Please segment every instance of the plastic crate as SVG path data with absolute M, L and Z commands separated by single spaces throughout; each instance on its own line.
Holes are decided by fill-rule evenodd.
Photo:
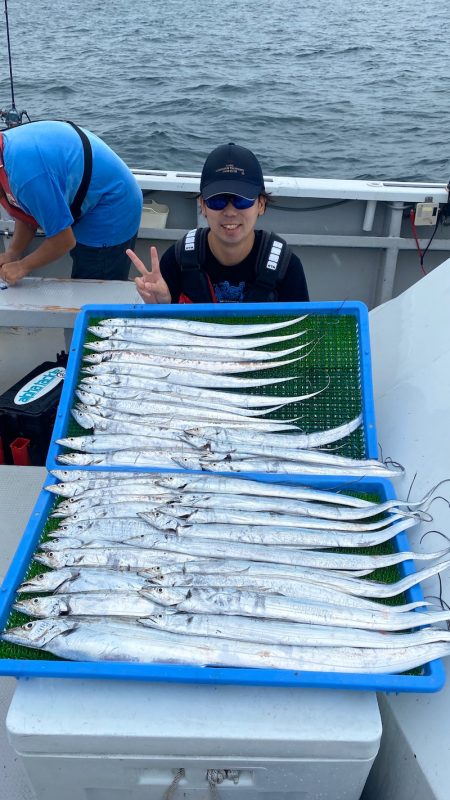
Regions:
M 280 395 L 315 390 L 330 381 L 329 389 L 300 405 L 302 429 L 308 432 L 339 425 L 362 413 L 362 426 L 347 438 L 346 446 L 339 450 L 340 454 L 356 458 L 377 458 L 378 454 L 371 370 L 369 331 L 367 306 L 358 302 L 325 302 L 304 304 L 294 303 L 176 305 L 172 306 L 130 305 L 124 306 L 85 306 L 77 317 L 64 384 L 46 463 L 48 469 L 61 468 L 56 456 L 67 451 L 55 443 L 56 439 L 83 433 L 73 419 L 70 412 L 76 402 L 75 390 L 80 379 L 80 369 L 86 337 L 90 335 L 87 328 L 100 318 L 119 317 L 158 317 L 185 318 L 237 322 L 263 322 L 279 318 L 283 320 L 307 314 L 308 318 L 301 325 L 312 329 L 317 343 L 298 368 L 294 365 L 285 369 L 297 369 L 298 379 L 277 385 L 275 398 Z M 116 469 L 116 467 L 87 466 L 86 469 Z M 171 471 L 184 471 L 172 465 L 166 468 Z M 271 390 L 261 389 L 261 393 L 275 394 Z M 122 469 L 136 469 L 130 464 Z M 277 376 L 283 374 L 278 367 Z
M 77 662 L 57 660 L 52 656 L 39 651 L 17 648 L 18 657 L 6 656 L 7 644 L 0 641 L 0 674 L 30 677 L 41 676 L 75 678 L 91 678 L 221 684 L 288 686 L 406 692 L 435 692 L 442 688 L 445 680 L 445 672 L 441 660 L 436 660 L 424 665 L 422 674 L 353 674 L 262 669 L 220 668 L 157 664 L 139 664 L 124 662 Z M 53 494 L 42 490 L 0 591 L 0 631 L 6 627 L 17 588 L 27 573 L 33 553 L 37 548 L 55 498 Z M 353 491 L 359 495 L 376 496 L 381 501 L 395 498 L 393 487 L 388 480 L 365 478 L 352 482 L 347 478 L 311 478 L 306 481 L 292 476 L 290 482 L 335 491 Z M 410 550 L 407 534 L 402 532 L 392 540 L 394 551 Z M 404 593 L 408 602 L 423 600 L 421 586 L 416 586 Z M 415 567 L 411 560 L 396 566 L 400 577 L 415 573 Z M 276 482 L 272 477 L 268 476 L 262 480 Z M 45 483 L 54 482 L 54 478 L 50 476 Z M 247 478 L 262 478 L 255 475 L 248 475 Z M 23 624 L 17 621 L 13 624 Z

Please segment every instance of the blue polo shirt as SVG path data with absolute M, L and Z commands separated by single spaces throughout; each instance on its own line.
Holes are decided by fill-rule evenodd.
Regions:
M 35 218 L 48 237 L 54 236 L 73 224 L 73 219 L 70 208 L 82 178 L 84 162 L 82 142 L 77 132 L 68 123 L 57 121 L 43 121 L 25 124 L 4 132 L 4 164 L 12 192 L 21 208 Z M 91 181 L 81 209 L 81 217 L 74 227 L 74 234 L 78 242 L 92 247 L 111 246 L 123 243 L 136 234 L 140 224 L 142 205 L 142 193 L 133 174 L 117 154 L 95 135 L 83 128 L 91 143 L 93 160 Z

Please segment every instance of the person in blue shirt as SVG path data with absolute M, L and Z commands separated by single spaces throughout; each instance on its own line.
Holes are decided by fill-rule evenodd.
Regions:
M 15 230 L 6 252 L 0 254 L 0 278 L 12 285 L 39 268 L 56 260 L 70 252 L 72 259 L 72 278 L 127 280 L 131 263 L 125 251 L 133 247 L 140 223 L 142 208 L 142 193 L 131 171 L 115 152 L 93 133 L 64 121 L 41 121 L 21 125 L 0 134 L 0 202 L 15 219 Z M 46 237 L 34 251 L 24 254 L 38 227 Z

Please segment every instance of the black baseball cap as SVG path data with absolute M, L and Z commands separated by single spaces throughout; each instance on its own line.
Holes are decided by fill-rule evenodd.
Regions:
M 208 156 L 201 173 L 200 191 L 203 198 L 208 199 L 215 195 L 224 193 L 237 195 L 250 199 L 255 199 L 265 190 L 263 174 L 259 161 L 251 151 L 233 143 L 216 147 Z

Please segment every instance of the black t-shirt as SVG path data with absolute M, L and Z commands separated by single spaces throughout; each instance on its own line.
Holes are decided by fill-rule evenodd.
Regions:
M 256 274 L 256 263 L 262 231 L 255 231 L 255 242 L 248 256 L 238 264 L 230 266 L 226 266 L 220 263 L 211 251 L 207 240 L 206 243 L 206 255 L 204 268 L 214 288 L 216 296 L 218 302 L 242 302 L 246 289 L 254 283 Z M 293 252 L 284 276 L 277 284 L 278 302 L 306 302 L 310 300 L 302 263 Z M 181 284 L 181 270 L 176 260 L 174 244 L 162 256 L 160 265 L 161 273 L 169 288 L 173 303 L 178 303 L 182 289 Z

